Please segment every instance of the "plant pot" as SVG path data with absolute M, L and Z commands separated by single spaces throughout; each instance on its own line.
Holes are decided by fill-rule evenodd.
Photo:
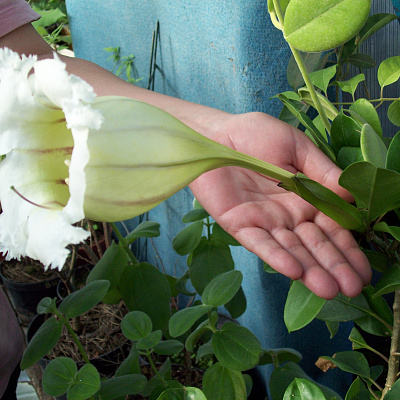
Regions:
M 0 268 L 0 276 L 9 295 L 12 304 L 22 325 L 28 325 L 32 319 L 36 314 L 36 308 L 41 299 L 45 297 L 50 297 L 52 298 L 57 297 L 57 285 L 60 280 L 58 276 L 47 279 L 37 282 L 17 282 L 7 278 Z

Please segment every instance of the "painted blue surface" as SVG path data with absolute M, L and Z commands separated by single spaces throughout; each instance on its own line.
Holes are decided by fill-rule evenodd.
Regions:
M 138 75 L 144 78 L 141 84 L 146 87 L 150 60 L 152 36 L 156 21 L 160 20 L 160 37 L 157 61 L 159 68 L 156 75 L 155 90 L 160 92 L 234 113 L 261 111 L 277 116 L 281 107 L 277 100 L 268 100 L 272 96 L 286 89 L 286 69 L 289 53 L 280 33 L 269 22 L 265 0 L 187 0 L 183 1 L 171 0 L 94 0 L 85 2 L 81 0 L 67 0 L 68 10 L 76 55 L 93 61 L 107 68 L 111 67 L 105 47 L 121 46 L 123 55 L 132 54 L 136 56 Z M 348 335 L 349 327 L 344 328 L 331 342 L 325 325 L 318 321 L 301 331 L 288 334 L 283 322 L 284 303 L 289 286 L 289 280 L 278 274 L 270 275 L 263 272 L 262 261 L 242 248 L 233 248 L 236 267 L 244 272 L 244 288 L 248 301 L 248 309 L 239 321 L 257 335 L 264 348 L 293 347 L 305 356 L 301 366 L 315 379 L 343 393 L 349 382 L 337 369 L 325 374 L 313 366 L 318 355 L 331 355 L 335 352 L 349 349 Z M 189 190 L 185 189 L 150 212 L 150 219 L 161 223 L 161 237 L 154 240 L 157 254 L 149 243 L 147 247 L 147 260 L 160 265 L 159 255 L 163 265 L 169 272 L 182 273 L 186 268 L 186 260 L 174 253 L 171 246 L 172 238 L 184 225 L 180 222 L 182 215 L 192 208 L 192 196 Z M 267 380 L 272 368 L 263 368 Z
M 398 17 L 400 17 L 400 0 L 392 0 L 393 5 L 395 12 Z

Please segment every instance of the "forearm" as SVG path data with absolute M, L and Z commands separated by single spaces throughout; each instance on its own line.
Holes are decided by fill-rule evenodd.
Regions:
M 204 135 L 213 137 L 218 135 L 219 128 L 225 119 L 229 118 L 230 114 L 211 108 L 143 89 L 128 83 L 101 67 L 91 62 L 82 59 L 60 56 L 65 63 L 69 72 L 80 77 L 89 83 L 94 89 L 98 96 L 104 96 L 113 95 L 129 97 L 142 101 L 155 106 L 171 114 L 195 130 Z M 21 54 L 35 54 L 40 59 L 53 57 L 53 50 L 41 37 L 35 30 L 30 23 L 17 29 L 0 39 L 0 47 L 7 47 Z

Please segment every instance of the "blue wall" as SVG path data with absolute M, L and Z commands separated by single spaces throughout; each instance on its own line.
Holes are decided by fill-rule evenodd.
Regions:
M 277 100 L 268 100 L 272 96 L 286 89 L 286 69 L 289 53 L 280 33 L 270 24 L 265 0 L 157 0 L 93 0 L 89 1 L 67 0 L 75 52 L 77 56 L 90 60 L 110 69 L 113 65 L 106 59 L 109 55 L 103 48 L 120 46 L 124 55 L 132 54 L 136 56 L 138 75 L 144 78 L 139 84 L 146 87 L 148 75 L 153 31 L 160 20 L 160 37 L 157 58 L 159 69 L 156 75 L 155 90 L 160 92 L 234 113 L 261 111 L 277 116 L 281 106 Z M 233 248 L 237 268 L 245 272 L 243 286 L 248 299 L 248 309 L 240 321 L 255 333 L 265 348 L 292 347 L 300 351 L 304 357 L 303 368 L 316 379 L 343 393 L 343 389 L 349 386 L 347 380 L 341 379 L 338 369 L 324 374 L 313 365 L 318 355 L 329 355 L 348 347 L 348 327 L 343 329 L 331 342 L 325 325 L 317 322 L 299 332 L 288 334 L 283 322 L 283 310 L 285 298 L 289 287 L 289 280 L 277 274 L 270 275 L 263 272 L 262 261 L 242 248 Z M 150 219 L 160 222 L 162 226 L 162 236 L 154 241 L 163 264 L 170 271 L 183 272 L 186 267 L 185 259 L 176 255 L 171 248 L 172 237 L 184 226 L 180 222 L 181 216 L 192 208 L 192 194 L 186 189 L 150 212 Z M 147 247 L 147 260 L 160 264 L 150 242 Z M 271 371 L 264 371 L 265 377 Z

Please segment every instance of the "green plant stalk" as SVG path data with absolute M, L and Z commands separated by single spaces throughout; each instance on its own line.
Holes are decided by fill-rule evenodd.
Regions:
M 330 135 L 331 126 L 324 110 L 318 98 L 317 94 L 309 76 L 307 69 L 301 56 L 298 50 L 288 43 L 288 44 L 293 55 L 307 87 L 310 93 L 311 97 L 324 125 L 326 130 Z M 273 0 L 275 10 L 277 14 L 278 19 L 282 27 L 284 27 L 284 18 L 282 10 L 280 4 L 279 0 Z
M 385 397 L 386 393 L 390 390 L 392 386 L 396 381 L 399 370 L 400 350 L 400 290 L 395 291 L 395 297 L 393 307 L 393 316 L 394 320 L 393 329 L 388 367 L 388 371 L 386 380 L 385 387 L 382 394 L 382 399 Z
M 118 239 L 122 245 L 123 248 L 133 263 L 134 264 L 138 264 L 138 260 L 130 249 L 128 244 L 126 240 L 121 233 L 114 222 L 110 222 L 110 224 L 112 228 Z
M 167 385 L 167 381 L 164 378 L 159 372 L 151 356 L 151 352 L 148 350 L 147 349 L 145 354 L 149 362 L 152 369 L 158 378 L 166 385 Z
M 55 313 L 60 319 L 64 326 L 65 325 L 73 340 L 77 346 L 79 351 L 82 356 L 83 359 L 86 364 L 90 364 L 89 358 L 88 357 L 77 335 L 71 326 L 68 321 L 62 314 L 57 311 Z

